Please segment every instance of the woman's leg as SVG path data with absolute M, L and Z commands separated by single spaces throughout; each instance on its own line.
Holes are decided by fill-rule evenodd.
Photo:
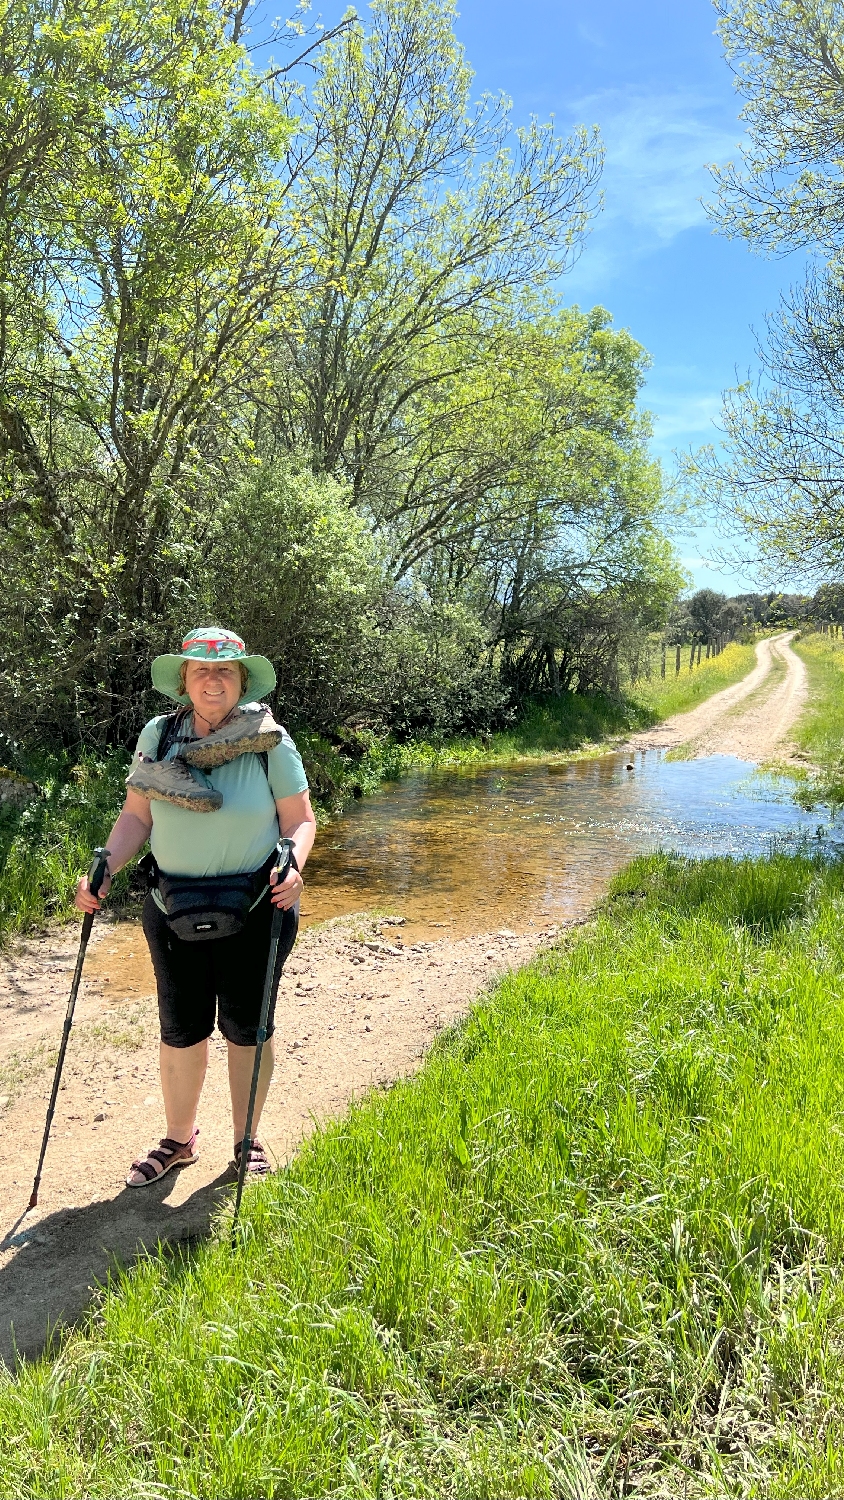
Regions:
M 227 1042 L 235 1149 L 243 1140 L 256 1050 L 255 1043 L 268 963 L 271 935 L 272 909 L 268 894 L 253 910 L 240 934 L 210 945 L 215 954 L 219 1028 Z M 267 1039 L 264 1043 L 251 1134 L 255 1138 L 272 1076 L 274 1063 L 273 1022 L 277 989 L 284 963 L 294 944 L 298 926 L 298 907 L 285 912 L 271 989 Z
M 146 1155 L 144 1171 L 135 1162 L 126 1180 L 129 1186 L 140 1186 L 159 1177 L 172 1166 L 199 1159 L 195 1147 L 196 1113 L 208 1063 L 210 1035 L 213 1031 L 216 1003 L 207 956 L 201 950 L 213 945 L 183 943 L 170 931 L 151 894 L 144 905 L 143 924 L 156 976 L 161 1031 L 160 1073 L 166 1118 L 166 1136 Z
M 207 1069 L 209 1054 L 209 1039 L 187 1047 L 174 1047 L 160 1042 L 160 1072 L 166 1119 L 166 1136 L 183 1144 L 189 1141 L 195 1129 L 197 1108 Z
M 256 1051 L 255 1046 L 240 1046 L 229 1041 L 227 1045 L 228 1053 L 228 1070 L 232 1104 L 232 1114 L 235 1148 L 243 1140 Z M 274 1064 L 274 1039 L 270 1037 L 264 1043 L 251 1131 L 253 1139 L 256 1135 L 272 1077 Z

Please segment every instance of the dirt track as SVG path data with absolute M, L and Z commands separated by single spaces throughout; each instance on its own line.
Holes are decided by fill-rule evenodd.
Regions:
M 652 730 L 644 731 L 630 738 L 629 747 L 638 749 L 686 747 L 693 758 L 716 754 L 729 754 L 745 760 L 759 762 L 771 759 L 788 760 L 792 754 L 787 738 L 806 701 L 807 681 L 805 665 L 789 646 L 795 631 L 761 641 L 756 648 L 757 665 L 743 680 L 704 701 L 698 708 L 667 720 Z
M 4 1149 L 0 1166 L 0 1358 L 40 1351 L 48 1325 L 78 1317 L 114 1257 L 129 1262 L 143 1246 L 202 1235 L 233 1180 L 224 1045 L 216 1038 L 200 1113 L 201 1162 L 141 1190 L 122 1186 L 130 1160 L 164 1133 L 157 1077 L 157 1032 L 152 973 L 139 924 L 98 920 L 94 930 L 37 1210 L 20 1218 L 29 1198 L 78 937 L 76 927 L 20 944 L 0 965 L 0 1068 L 8 1081 L 0 1086 Z M 459 1017 L 494 975 L 525 962 L 551 934 L 535 929 L 447 939 L 431 924 L 430 941 L 402 941 L 402 925 L 351 917 L 304 934 L 284 974 L 277 1013 L 277 1067 L 260 1136 L 280 1160 L 285 1159 L 314 1121 L 340 1113 L 351 1097 L 413 1070 L 438 1032 Z M 785 634 L 757 646 L 757 666 L 742 682 L 630 742 L 636 748 L 689 746 L 694 756 L 726 752 L 755 761 L 787 754 L 787 735 L 806 697 L 805 671 Z

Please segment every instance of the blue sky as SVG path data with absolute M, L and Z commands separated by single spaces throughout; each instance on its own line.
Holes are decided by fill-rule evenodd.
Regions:
M 802 275 L 797 259 L 766 259 L 713 233 L 700 200 L 712 191 L 706 163 L 735 158 L 742 133 L 737 96 L 715 32 L 715 14 L 708 0 L 523 0 L 462 0 L 455 29 L 475 72 L 477 93 L 502 91 L 512 97 L 515 123 L 554 115 L 561 131 L 581 122 L 599 125 L 605 142 L 604 207 L 593 226 L 581 258 L 560 286 L 565 300 L 588 306 L 600 303 L 650 351 L 653 361 L 644 400 L 656 419 L 654 451 L 672 468 L 672 453 L 719 439 L 715 427 L 722 391 L 755 367 L 754 331 L 763 332 L 766 311 L 775 309 L 780 292 Z M 706 584 L 728 593 L 756 586 L 752 575 L 705 566 L 704 557 L 722 542 L 705 526 L 677 538 L 679 550 L 697 588 Z M 346 7 L 333 1 L 312 8 L 309 18 L 333 25 Z
M 715 14 L 708 0 L 636 0 L 521 0 L 517 7 L 494 0 L 463 0 L 456 31 L 475 70 L 479 90 L 503 90 L 512 96 L 516 120 L 553 114 L 561 130 L 579 122 L 600 125 L 607 153 L 603 180 L 604 208 L 595 223 L 580 260 L 561 285 L 565 300 L 602 304 L 645 345 L 653 359 L 644 402 L 656 417 L 655 450 L 671 469 L 673 452 L 716 440 L 721 391 L 755 367 L 754 331 L 763 332 L 765 312 L 775 308 L 780 292 L 801 276 L 801 264 L 793 259 L 768 260 L 714 233 L 700 200 L 712 192 L 706 163 L 734 158 L 741 138 L 740 104 L 714 28 Z M 705 584 L 729 593 L 755 586 L 752 575 L 707 568 L 701 559 L 719 541 L 707 527 L 678 539 L 679 549 L 697 587 Z

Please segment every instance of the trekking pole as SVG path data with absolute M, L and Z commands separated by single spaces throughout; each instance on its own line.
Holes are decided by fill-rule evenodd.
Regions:
M 94 920 L 94 912 L 87 912 L 83 918 L 80 944 L 65 1019 L 38 1164 L 28 1209 L 37 1206 L 39 1186 L 69 1037 L 88 943 Z M 107 861 L 110 853 L 108 849 L 96 848 L 88 876 L 89 892 L 97 896 L 107 871 Z
M 263 1048 L 267 1035 L 267 1027 L 280 939 L 285 913 L 282 908 L 274 905 L 271 929 L 269 954 L 256 1039 L 256 1048 L 244 1134 L 242 1141 L 232 1226 L 232 1249 L 235 1245 L 238 1217 L 252 1143 L 252 1126 Z M 277 852 L 278 857 L 273 871 L 279 883 L 285 878 L 290 868 L 293 852 L 293 841 L 285 838 L 278 841 Z

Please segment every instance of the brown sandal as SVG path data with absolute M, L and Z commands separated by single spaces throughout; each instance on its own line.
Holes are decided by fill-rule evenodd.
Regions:
M 257 1176 L 262 1177 L 272 1173 L 273 1167 L 262 1144 L 257 1139 L 253 1137 L 248 1155 L 246 1171 L 248 1176 Z M 235 1144 L 233 1166 L 239 1171 L 243 1143 L 242 1141 Z
M 193 1150 L 200 1130 L 196 1129 L 187 1143 L 181 1143 L 169 1138 L 162 1138 L 156 1148 L 150 1149 L 144 1158 L 133 1160 L 130 1175 L 126 1178 L 126 1185 L 130 1187 L 141 1187 L 159 1179 L 173 1167 L 194 1164 L 199 1158 L 199 1153 Z M 144 1181 L 138 1182 L 132 1180 L 132 1172 L 139 1172 Z

